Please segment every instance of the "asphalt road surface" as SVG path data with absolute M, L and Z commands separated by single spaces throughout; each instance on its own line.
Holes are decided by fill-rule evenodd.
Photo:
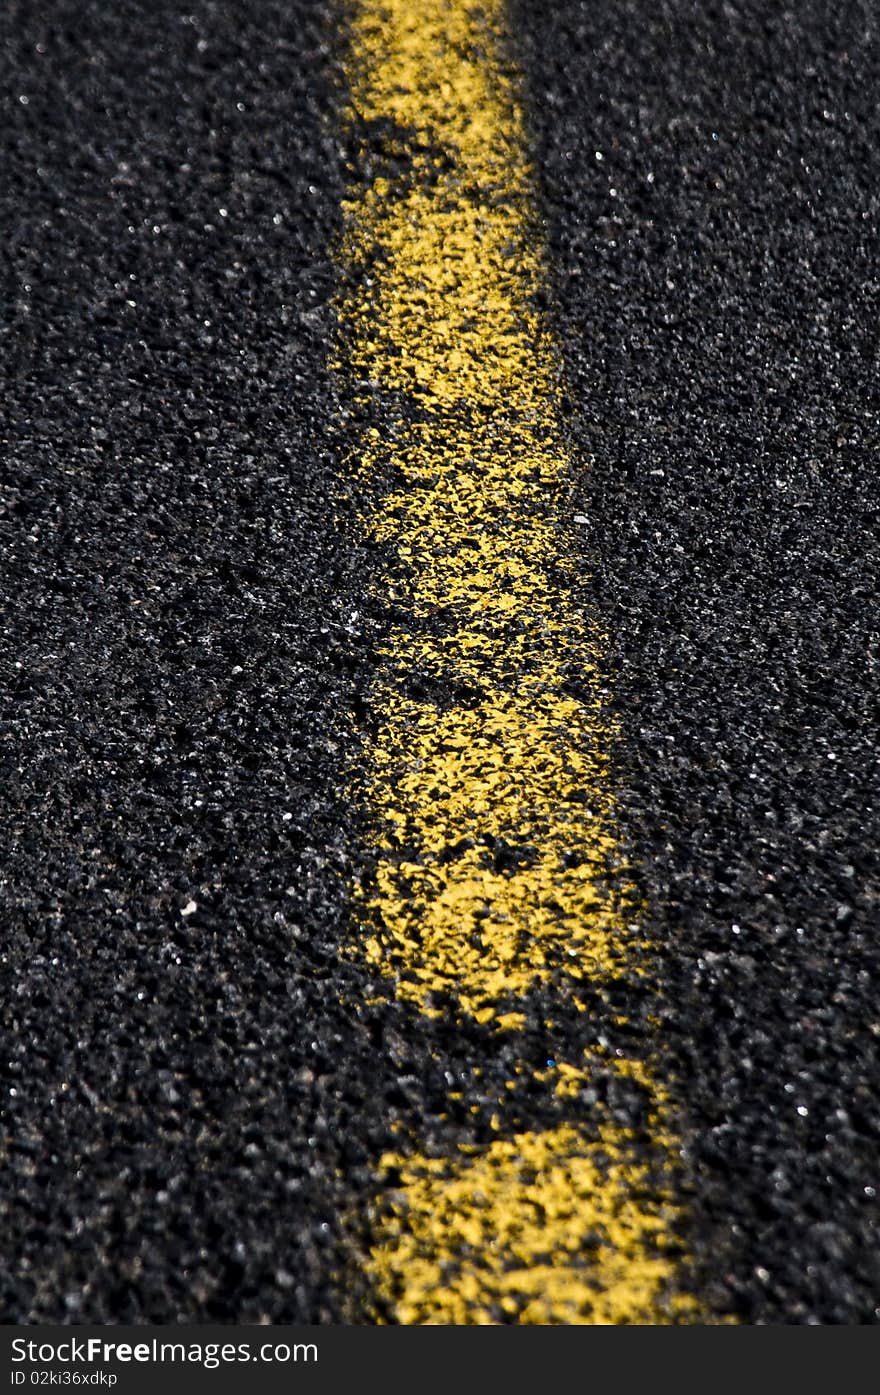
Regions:
M 880 246 L 880 20 L 868 3 L 601 0 L 343 3 L 19 3 L 3 11 L 3 220 L 0 778 L 3 1006 L 2 1311 L 5 1322 L 607 1322 L 874 1323 L 880 1316 L 877 710 Z

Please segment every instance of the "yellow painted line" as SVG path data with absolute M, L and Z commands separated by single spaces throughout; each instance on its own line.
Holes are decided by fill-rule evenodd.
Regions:
M 459 1159 L 418 1159 L 402 1165 L 403 1202 L 374 1254 L 374 1272 L 395 1299 L 397 1321 L 407 1324 L 489 1324 L 507 1319 L 530 1324 L 577 1323 L 587 1317 L 594 1325 L 650 1320 L 668 1278 L 668 1261 L 663 1250 L 664 1215 L 644 1207 L 645 1169 L 623 1156 L 617 1137 L 587 1141 L 570 1125 L 551 1130 L 520 1133 Z M 601 1149 L 607 1161 L 603 1167 L 596 1161 Z
M 528 1023 L 530 993 L 583 1006 L 583 990 L 641 973 L 645 957 L 621 881 L 616 833 L 608 759 L 613 735 L 596 674 L 602 633 L 574 604 L 560 521 L 570 466 L 557 411 L 558 358 L 533 300 L 543 283 L 542 246 L 515 74 L 503 56 L 502 0 L 355 0 L 349 53 L 350 139 L 360 152 L 346 197 L 339 260 L 347 289 L 339 302 L 341 371 L 360 411 L 376 423 L 366 428 L 352 468 L 382 497 L 364 526 L 399 559 L 386 583 L 401 618 L 385 644 L 373 697 L 375 722 L 363 795 L 378 850 L 376 872 L 357 893 L 358 945 L 393 998 L 430 1017 L 471 1017 L 491 1032 L 515 1033 Z M 548 1099 L 546 1129 L 504 1129 L 504 1100 L 490 1122 L 498 1137 L 440 1157 L 422 1154 L 414 1138 L 380 1163 L 388 1184 L 374 1208 L 369 1268 L 379 1309 L 399 1322 L 643 1322 L 693 1319 L 696 1306 L 678 1290 L 674 1150 L 661 1092 L 641 1065 L 596 1050 L 539 1077 Z M 591 1073 L 611 1070 L 644 1095 L 650 1147 L 589 1098 Z

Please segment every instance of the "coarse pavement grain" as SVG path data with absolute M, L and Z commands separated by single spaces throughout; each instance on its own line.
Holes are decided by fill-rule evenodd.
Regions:
M 880 27 L 872 5 L 707 0 L 512 2 L 511 26 L 526 79 L 554 283 L 551 313 L 563 348 L 573 433 L 589 462 L 576 501 L 584 526 L 584 563 L 612 642 L 608 673 L 623 731 L 618 772 L 627 830 L 663 964 L 662 1032 L 684 1115 L 700 1285 L 715 1307 L 750 1323 L 867 1323 L 880 1317 L 880 1250 L 877 1227 L 880 1054 L 878 1015 L 878 605 L 880 570 L 880 426 L 878 226 Z
M 545 310 L 562 351 L 570 448 L 584 463 L 570 507 L 580 518 L 584 584 L 612 642 L 606 677 L 621 727 L 615 774 L 629 853 L 660 959 L 660 982 L 594 1001 L 591 1020 L 545 993 L 524 1004 L 529 1026 L 515 1050 L 473 1022 L 429 1021 L 386 1000 L 346 945 L 349 886 L 371 863 L 348 792 L 368 723 L 364 701 L 390 612 L 369 581 L 387 565 L 358 527 L 363 501 L 343 465 L 358 427 L 332 377 L 334 245 L 349 156 L 342 138 L 344 14 L 316 0 L 83 5 L 10 5 L 2 15 L 5 277 L 2 347 L 2 833 L 4 1118 L 2 1306 L 6 1321 L 374 1321 L 359 1254 L 362 1208 L 397 1123 L 440 1152 L 475 1137 L 469 1103 L 493 1100 L 524 1059 L 538 1072 L 560 1038 L 612 1031 L 618 1008 L 658 1037 L 682 1132 L 692 1280 L 711 1311 L 751 1323 L 868 1323 L 880 1314 L 877 1214 L 878 1103 L 876 705 L 878 526 L 878 20 L 871 6 L 668 0 L 510 0 L 510 53 L 521 67 L 548 247 Z M 546 1123 L 547 1102 L 526 1082 L 509 1104 L 512 1127 Z M 595 1088 L 637 1129 L 640 1102 L 600 1072 Z

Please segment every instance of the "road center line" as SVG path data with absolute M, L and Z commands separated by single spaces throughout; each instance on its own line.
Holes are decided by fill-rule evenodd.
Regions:
M 398 558 L 386 583 L 398 618 L 384 647 L 373 696 L 375 728 L 362 794 L 380 854 L 374 874 L 355 899 L 362 936 L 357 946 L 398 1003 L 431 1019 L 471 1019 L 491 1033 L 524 1033 L 537 1002 L 562 1001 L 586 1013 L 590 989 L 644 973 L 645 957 L 620 873 L 608 762 L 613 733 L 596 674 L 603 636 L 574 604 L 559 521 L 570 467 L 557 410 L 558 359 L 534 302 L 543 282 L 541 238 L 515 76 L 502 56 L 503 5 L 445 0 L 363 0 L 355 4 L 349 58 L 350 138 L 359 153 L 346 198 L 339 260 L 347 289 L 339 302 L 341 371 L 366 427 L 353 466 L 366 482 L 392 481 L 365 526 Z M 376 1204 L 369 1266 L 381 1310 L 401 1322 L 583 1322 L 688 1320 L 696 1308 L 678 1288 L 673 1156 L 662 1093 L 641 1062 L 579 1039 L 568 1060 L 530 1078 L 548 1097 L 540 1129 L 507 1128 L 502 1099 L 489 1127 L 499 1136 L 436 1157 L 410 1138 L 380 1164 L 390 1182 Z M 643 1095 L 649 1146 L 591 1097 L 590 1082 L 599 1068 Z

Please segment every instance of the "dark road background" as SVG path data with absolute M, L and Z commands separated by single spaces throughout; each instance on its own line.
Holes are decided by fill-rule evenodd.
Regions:
M 353 426 L 329 368 L 334 336 L 332 249 L 346 170 L 343 14 L 320 3 L 81 3 L 11 4 L 3 14 L 2 578 L 0 717 L 3 941 L 3 1311 L 6 1322 L 372 1321 L 358 1266 L 359 1212 L 396 1115 L 428 1108 L 442 1052 L 426 1027 L 399 1006 L 368 1006 L 368 971 L 343 956 L 349 887 L 364 860 L 348 795 L 375 642 L 389 619 L 368 588 L 380 560 L 361 541 L 358 497 L 343 468 Z M 571 511 L 584 516 L 582 565 L 611 644 L 607 680 L 621 728 L 616 770 L 628 847 L 659 953 L 658 1034 L 684 1145 L 692 1279 L 707 1309 L 749 1323 L 870 1323 L 880 1316 L 877 1204 L 880 1103 L 877 913 L 878 245 L 880 25 L 869 4 L 671 3 L 511 0 L 511 53 L 521 68 L 549 252 L 547 312 L 561 347 L 570 443 L 583 464 Z M 486 1045 L 477 1031 L 454 1047 L 462 1073 Z
M 727 1287 L 745 1321 L 876 1321 L 880 1283 L 876 1225 L 878 1098 L 877 792 L 878 486 L 878 207 L 878 19 L 869 5 L 643 4 L 517 4 L 511 13 L 527 72 L 557 293 L 553 310 L 563 345 L 575 435 L 593 462 L 583 481 L 584 553 L 614 650 L 613 690 L 625 733 L 621 758 L 626 819 L 667 975 L 666 1038 L 688 1120 L 700 1248 L 712 1292 Z

